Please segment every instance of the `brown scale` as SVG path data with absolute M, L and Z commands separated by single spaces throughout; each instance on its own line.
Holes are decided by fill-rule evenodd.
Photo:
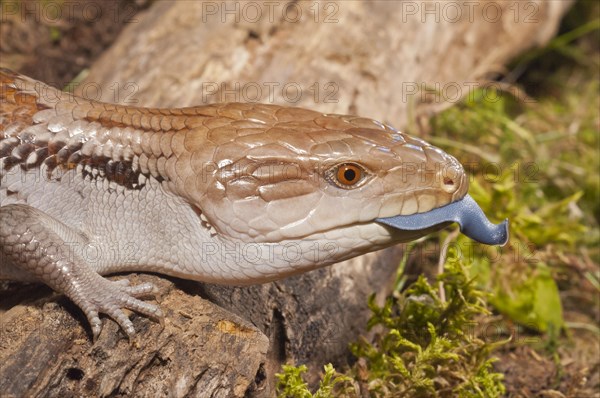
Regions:
M 75 168 L 79 165 L 83 166 L 83 177 L 88 179 L 105 178 L 129 189 L 141 189 L 144 184 L 139 184 L 141 171 L 133 168 L 132 162 L 116 161 L 103 156 L 85 156 L 81 154 L 82 141 L 68 146 L 63 140 L 50 140 L 50 142 L 40 142 L 37 136 L 27 138 L 26 134 L 20 134 L 22 130 L 34 124 L 33 117 L 39 110 L 50 109 L 46 105 L 39 103 L 37 96 L 31 93 L 19 91 L 19 75 L 9 70 L 0 68 L 0 131 L 4 133 L 0 135 L 0 177 L 18 165 L 25 171 L 39 168 L 43 163 L 47 168 L 47 179 L 60 180 L 60 175 L 52 175 L 58 167 L 65 171 Z M 108 127 L 124 127 L 131 124 L 124 122 L 118 118 L 126 114 L 123 106 L 108 104 L 101 104 L 104 106 L 93 110 L 100 113 L 97 117 L 83 117 L 90 122 L 96 121 Z M 166 114 L 168 110 L 150 110 L 146 113 L 139 109 L 139 114 L 147 118 L 149 114 Z
M 35 113 L 49 107 L 38 103 L 36 95 L 20 92 L 16 83 L 17 74 L 7 69 L 0 68 L 0 130 L 5 131 L 11 123 L 19 123 L 23 128 L 32 124 L 32 118 Z M 7 138 L 3 135 L 0 140 Z
M 39 168 L 43 163 L 46 167 L 46 179 L 51 180 L 61 180 L 53 173 L 58 167 L 65 171 L 73 169 L 79 165 L 83 166 L 83 177 L 92 179 L 105 178 L 129 189 L 141 189 L 144 185 L 138 183 L 142 170 L 135 170 L 131 161 L 115 161 L 109 157 L 95 155 L 89 156 L 82 155 L 80 149 L 84 146 L 81 142 L 68 146 L 64 142 L 56 140 L 47 144 L 38 142 L 37 145 L 27 142 L 23 143 L 19 137 L 10 137 L 0 141 L 0 177 L 18 165 L 25 171 Z M 160 177 L 156 178 L 159 182 L 164 180 Z M 98 171 L 92 174 L 89 169 Z M 151 173 L 144 173 L 149 178 Z
M 144 174 L 147 178 L 151 176 L 146 173 L 142 173 L 140 169 L 135 169 L 132 161 L 124 161 L 114 160 L 109 157 L 93 154 L 90 156 L 83 155 L 80 150 L 84 144 L 79 142 L 70 146 L 65 145 L 54 155 L 49 156 L 44 162 L 48 167 L 50 175 L 54 168 L 59 167 L 68 170 L 75 168 L 80 164 L 82 167 L 82 175 L 84 179 L 93 180 L 100 178 L 104 178 L 128 189 L 141 189 L 146 184 L 139 184 L 140 175 Z M 157 178 L 158 182 L 162 181 L 162 178 Z

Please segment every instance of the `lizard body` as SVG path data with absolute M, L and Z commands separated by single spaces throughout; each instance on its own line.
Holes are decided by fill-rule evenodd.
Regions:
M 129 308 L 155 318 L 162 317 L 159 307 L 136 298 L 154 290 L 150 284 L 131 286 L 125 281 L 111 282 L 100 275 L 126 271 L 154 272 L 206 282 L 232 284 L 261 283 L 303 272 L 424 235 L 445 225 L 416 224 L 416 228 L 399 229 L 378 221 L 396 216 L 424 215 L 464 199 L 469 185 L 462 166 L 451 156 L 417 138 L 413 138 L 375 120 L 346 115 L 328 115 L 304 109 L 273 105 L 230 103 L 175 109 L 152 109 L 101 103 L 74 96 L 7 70 L 0 70 L 0 244 L 1 254 L 0 279 L 40 281 L 69 296 L 85 313 L 96 337 L 102 328 L 98 313 L 103 312 L 115 319 L 130 337 L 135 330 L 121 308 Z

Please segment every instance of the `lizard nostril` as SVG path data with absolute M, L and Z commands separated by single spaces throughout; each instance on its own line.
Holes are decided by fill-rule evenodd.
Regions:
M 457 166 L 451 165 L 452 166 L 442 169 L 438 175 L 438 179 L 441 189 L 446 192 L 450 194 L 454 194 L 460 187 L 461 183 L 461 177 L 460 175 L 461 171 Z

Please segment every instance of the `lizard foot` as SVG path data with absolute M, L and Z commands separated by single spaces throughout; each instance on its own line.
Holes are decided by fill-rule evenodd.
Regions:
M 79 231 L 68 226 L 39 210 L 26 205 L 13 204 L 0 207 L 0 259 L 22 271 L 45 283 L 55 290 L 64 294 L 83 310 L 91 325 L 94 341 L 102 330 L 102 323 L 98 313 L 104 313 L 115 320 L 131 340 L 135 333 L 132 323 L 122 310 L 126 308 L 161 321 L 163 315 L 158 306 L 139 300 L 138 297 L 154 293 L 158 290 L 150 283 L 143 283 L 132 287 L 128 280 L 111 281 L 100 276 L 72 247 L 83 247 L 88 244 L 88 238 Z
M 133 324 L 123 310 L 125 308 L 162 322 L 163 313 L 158 306 L 138 299 L 140 297 L 158 292 L 153 284 L 147 283 L 131 286 L 128 280 L 110 281 L 98 275 L 98 280 L 93 284 L 87 286 L 92 287 L 76 293 L 70 297 L 82 310 L 85 314 L 91 326 L 94 340 L 96 341 L 102 329 L 102 321 L 100 320 L 99 313 L 104 313 L 114 320 L 123 330 L 131 340 L 135 334 L 135 330 Z

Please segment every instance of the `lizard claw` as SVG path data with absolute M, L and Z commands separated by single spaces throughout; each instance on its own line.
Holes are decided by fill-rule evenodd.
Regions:
M 156 287 L 150 283 L 144 283 L 134 286 L 130 286 L 129 281 L 125 282 L 122 280 L 114 282 L 106 279 L 99 276 L 99 283 L 94 283 L 94 288 L 72 297 L 73 301 L 83 310 L 91 326 L 94 341 L 96 341 L 102 329 L 102 321 L 100 320 L 99 313 L 104 313 L 114 320 L 131 340 L 134 336 L 136 332 L 132 322 L 123 310 L 124 308 L 134 311 L 158 321 L 162 321 L 163 313 L 157 305 L 145 302 L 137 298 L 157 291 Z

